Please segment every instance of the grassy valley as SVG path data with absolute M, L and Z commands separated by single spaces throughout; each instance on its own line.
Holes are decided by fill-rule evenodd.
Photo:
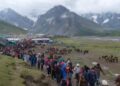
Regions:
M 0 86 L 51 86 L 49 83 L 50 80 L 46 80 L 46 77 L 45 76 L 42 72 L 35 69 L 30 68 L 29 65 L 25 63 L 21 60 L 15 59 L 11 57 L 0 55 L 0 65 L 1 63 L 0 68 Z
M 25 34 L 26 32 L 26 31 L 20 28 L 13 25 L 7 23 L 3 21 L 0 21 L 0 34 L 15 34 L 16 35 L 21 34 Z
M 89 50 L 89 54 L 88 55 L 84 55 L 80 53 L 79 54 L 77 53 L 73 53 L 65 57 L 67 58 L 71 58 L 71 60 L 75 63 L 73 64 L 80 63 L 81 66 L 86 65 L 92 66 L 93 61 L 94 62 L 96 62 L 100 63 L 105 73 L 105 75 L 102 75 L 102 79 L 104 79 L 108 81 L 109 82 L 109 86 L 114 86 L 115 74 L 120 74 L 120 68 L 119 70 L 120 64 L 120 63 L 109 63 L 103 60 L 101 60 L 98 58 L 105 55 L 112 56 L 110 55 L 117 56 L 120 60 L 119 56 L 120 58 L 120 42 L 118 41 L 108 40 L 114 38 L 112 37 L 113 38 L 99 37 L 101 38 L 97 37 L 80 37 L 68 38 L 61 37 L 53 39 L 56 40 L 60 45 L 65 46 L 71 47 L 71 49 L 77 48 L 78 49 L 85 50 Z

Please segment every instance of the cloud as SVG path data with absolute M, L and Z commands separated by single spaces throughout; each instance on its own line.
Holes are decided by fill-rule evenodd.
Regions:
M 4 8 L 11 8 L 22 14 L 28 16 L 26 15 L 33 14 L 42 14 L 44 13 L 51 8 L 56 5 L 60 5 L 60 4 L 65 6 L 75 12 L 80 13 L 78 14 L 83 13 L 94 12 L 94 13 L 109 12 L 107 11 L 114 12 L 119 12 L 120 14 L 120 8 L 119 10 L 120 6 L 119 8 L 120 4 L 120 0 L 0 0 L 0 10 Z
M 120 0 L 88 0 L 90 1 L 86 0 L 77 0 L 74 8 L 75 11 L 83 13 L 86 12 L 84 13 L 91 12 L 99 13 L 102 12 L 109 12 L 107 11 L 116 12 L 120 12 L 119 7 L 120 9 L 119 5 L 120 7 Z

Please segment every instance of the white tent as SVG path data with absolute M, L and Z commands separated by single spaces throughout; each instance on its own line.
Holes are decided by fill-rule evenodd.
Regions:
M 7 38 L 8 41 L 17 42 L 15 41 L 20 41 L 22 39 L 18 38 Z

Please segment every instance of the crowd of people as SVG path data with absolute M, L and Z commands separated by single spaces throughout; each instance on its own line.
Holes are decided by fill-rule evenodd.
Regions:
M 63 54 L 69 54 L 67 53 L 72 51 L 70 50 L 66 51 L 68 50 L 62 49 L 62 50 L 57 48 L 51 47 L 47 48 L 44 52 L 36 53 L 36 52 L 32 47 L 31 43 L 27 42 L 20 42 L 22 43 L 17 43 L 17 45 L 16 46 L 6 47 L 3 50 L 3 54 L 11 56 L 15 58 L 21 59 L 28 63 L 31 67 L 35 67 L 41 70 L 46 72 L 48 77 L 50 77 L 57 82 L 59 86 L 95 86 L 99 86 L 100 85 L 100 81 L 101 71 L 104 75 L 105 74 L 101 67 L 99 63 L 97 63 L 92 67 L 90 67 L 86 65 L 82 66 L 78 63 L 75 65 L 74 66 L 70 58 L 66 59 Z M 108 86 L 108 84 L 107 83 L 102 86 Z M 118 81 L 116 80 L 117 85 L 120 81 L 120 80 Z M 74 80 L 75 81 L 74 85 L 73 84 Z M 43 46 L 40 48 L 44 48 Z

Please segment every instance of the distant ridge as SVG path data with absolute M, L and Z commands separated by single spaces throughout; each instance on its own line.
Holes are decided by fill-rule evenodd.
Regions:
M 16 26 L 19 27 L 23 28 L 24 29 L 31 29 L 34 22 L 28 18 L 21 15 L 12 9 L 11 8 L 7 8 L 0 11 L 0 20 L 2 20 L 6 22 Z
M 94 13 L 82 14 L 83 17 L 88 19 L 104 27 L 114 30 L 120 30 L 120 13 L 115 13 L 108 12 L 104 13 Z
M 22 34 L 26 34 L 27 31 L 24 30 L 20 28 L 13 25 L 7 23 L 1 20 L 0 21 L 0 34 L 13 34 L 17 35 Z

